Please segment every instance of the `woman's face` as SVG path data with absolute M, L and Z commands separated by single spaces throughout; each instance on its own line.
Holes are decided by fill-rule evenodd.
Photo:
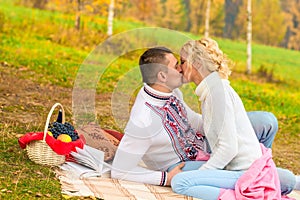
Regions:
M 191 79 L 190 81 L 188 76 L 187 78 L 188 71 L 187 73 L 188 70 L 187 67 L 187 63 L 185 59 L 181 57 L 180 60 L 180 66 L 182 70 L 183 78 L 183 82 L 186 83 L 191 82 Z
M 180 53 L 181 67 L 183 75 L 183 82 L 185 83 L 189 82 L 193 82 L 198 85 L 203 79 L 203 74 L 201 74 L 201 64 L 194 60 L 193 60 L 189 62 L 187 61 L 188 57 L 186 52 L 182 50 Z
M 180 54 L 180 62 L 183 75 L 184 79 L 183 82 L 188 83 L 186 82 L 191 82 L 192 80 L 192 73 L 193 69 L 192 69 L 193 67 L 192 66 L 188 66 L 187 61 L 187 53 L 185 51 L 181 51 Z

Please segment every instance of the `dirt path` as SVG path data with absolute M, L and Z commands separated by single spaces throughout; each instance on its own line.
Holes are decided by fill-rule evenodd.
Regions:
M 37 83 L 34 78 L 35 74 L 27 69 L 23 68 L 15 69 L 17 68 L 6 63 L 0 63 L 0 109 L 1 123 L 18 124 L 23 126 L 38 125 L 43 124 L 51 107 L 57 102 L 61 103 L 65 109 L 66 115 L 71 121 L 72 109 L 72 88 L 68 88 L 50 84 Z M 110 101 L 110 94 L 102 94 L 100 95 L 96 95 L 96 105 L 100 115 L 106 118 L 111 114 L 110 109 L 108 105 Z
M 32 78 L 35 74 L 32 74 L 31 78 L 27 79 L 19 78 L 23 76 L 23 73 L 31 73 L 22 68 L 18 69 L 5 63 L 0 63 L 0 109 L 1 121 L 2 123 L 9 122 L 14 122 L 18 124 L 35 124 L 45 120 L 45 117 L 49 111 L 51 107 L 55 102 L 59 102 L 66 106 L 66 110 L 69 111 L 71 107 L 71 94 L 72 88 L 65 88 L 48 84 L 40 84 L 33 81 Z

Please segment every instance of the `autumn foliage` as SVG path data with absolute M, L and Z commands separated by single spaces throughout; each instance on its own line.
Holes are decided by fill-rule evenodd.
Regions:
M 148 26 L 157 26 L 182 31 L 191 32 L 195 34 L 204 34 L 205 13 L 207 4 L 207 0 L 200 1 L 196 0 L 130 0 L 126 1 L 122 0 L 114 0 L 114 11 L 116 19 L 128 19 L 145 22 Z M 252 0 L 253 34 L 253 41 L 263 44 L 283 47 L 291 49 L 300 50 L 300 24 L 300 4 L 298 0 Z M 210 36 L 234 39 L 245 40 L 246 36 L 247 16 L 246 8 L 247 0 L 212 0 L 210 11 Z M 79 30 L 84 28 L 84 17 L 89 17 L 89 20 L 97 21 L 99 17 L 102 17 L 102 25 L 107 23 L 108 7 L 111 0 L 19 0 L 20 4 L 34 7 L 42 9 L 48 9 L 68 13 L 74 15 L 73 22 L 75 28 Z

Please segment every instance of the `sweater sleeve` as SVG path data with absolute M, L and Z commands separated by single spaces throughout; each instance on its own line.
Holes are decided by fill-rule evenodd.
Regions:
M 156 171 L 148 169 L 139 165 L 141 162 L 143 157 L 147 151 L 151 144 L 151 139 L 147 137 L 144 137 L 147 130 L 144 130 L 137 127 L 133 129 L 129 127 L 134 123 L 131 123 L 125 132 L 125 134 L 122 139 L 118 147 L 112 166 L 111 174 L 112 178 L 121 179 L 138 182 L 156 185 L 165 185 L 167 178 L 167 173 L 162 171 Z M 140 137 L 135 133 L 140 132 Z
M 224 169 L 233 159 L 237 155 L 238 151 L 238 138 L 236 126 L 235 121 L 234 104 L 233 100 L 228 92 L 222 86 L 217 89 L 211 89 L 209 95 L 206 99 L 204 103 L 205 115 L 207 121 L 205 121 L 205 134 L 211 147 L 212 153 L 210 158 L 205 164 L 200 167 L 200 169 Z

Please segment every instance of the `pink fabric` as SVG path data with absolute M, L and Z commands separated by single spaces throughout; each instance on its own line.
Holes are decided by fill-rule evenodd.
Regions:
M 197 156 L 195 160 L 198 161 L 205 161 L 209 160 L 210 156 L 209 154 L 203 151 L 199 150 L 197 154 Z
M 242 199 L 245 200 L 290 200 L 295 199 L 285 196 L 281 196 L 280 183 L 275 164 L 272 158 L 272 154 L 271 149 L 265 147 L 261 144 L 262 153 L 263 153 L 262 157 L 256 160 L 250 167 L 238 180 L 235 187 L 235 190 L 221 190 L 218 200 L 233 200 L 235 199 L 238 200 Z

